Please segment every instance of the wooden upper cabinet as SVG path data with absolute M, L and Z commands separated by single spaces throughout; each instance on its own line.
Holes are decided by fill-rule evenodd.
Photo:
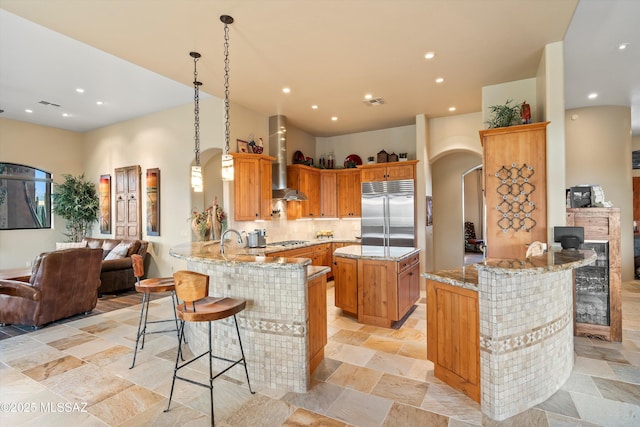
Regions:
M 409 179 L 415 179 L 416 173 L 416 165 L 419 160 L 410 160 L 405 162 L 397 162 L 374 164 L 361 165 L 357 167 L 361 173 L 361 181 L 366 182 Z
M 486 256 L 492 258 L 525 258 L 527 245 L 535 241 L 547 242 L 546 171 L 546 128 L 549 122 L 543 122 L 502 128 L 481 130 L 480 135 L 483 151 L 483 176 L 486 207 Z
M 243 153 L 231 153 L 234 159 L 234 219 L 238 221 L 271 220 L 272 166 L 273 157 L 264 155 Z
M 300 202 L 288 202 L 287 207 L 287 218 L 292 219 L 303 217 L 306 218 L 320 218 L 320 170 L 318 169 L 303 165 L 291 165 L 287 167 L 287 187 L 297 190 L 306 195 L 307 200 Z
M 361 188 L 360 171 L 356 169 L 349 169 L 345 170 L 341 170 L 337 172 L 337 213 L 339 218 L 356 218 L 361 216 Z
M 338 206 L 337 181 L 337 171 L 331 170 L 322 170 L 320 174 L 320 190 L 321 194 L 320 199 L 320 216 L 324 218 L 336 218 L 338 213 L 337 204 Z
M 132 166 L 115 169 L 115 239 L 128 239 L 133 240 L 142 238 L 141 225 L 141 208 L 140 199 L 141 185 L 140 181 L 141 169 L 139 165 Z

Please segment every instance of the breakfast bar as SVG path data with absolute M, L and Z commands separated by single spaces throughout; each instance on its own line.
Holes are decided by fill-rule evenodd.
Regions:
M 483 413 L 495 420 L 503 420 L 526 410 L 544 401 L 560 389 L 570 375 L 574 360 L 573 331 L 573 269 L 593 263 L 596 259 L 596 252 L 583 250 L 563 250 L 523 259 L 487 259 L 480 263 L 452 270 L 421 274 L 427 279 L 427 358 L 434 363 L 435 376 L 479 402 Z
M 310 265 L 311 260 L 304 258 L 264 257 L 264 251 L 254 250 L 227 251 L 222 255 L 218 241 L 184 243 L 170 249 L 171 256 L 186 260 L 188 270 L 210 275 L 210 295 L 234 297 L 247 300 L 246 309 L 237 315 L 251 382 L 254 386 L 298 392 L 306 392 L 310 386 L 311 372 L 322 359 L 326 338 L 326 274 L 331 268 Z M 237 356 L 237 344 L 234 339 L 235 331 L 232 319 L 225 319 L 212 324 L 213 353 L 229 359 Z M 191 325 L 185 327 L 188 345 L 195 354 L 208 350 L 207 326 Z M 241 381 L 244 377 L 243 369 L 232 369 L 226 374 Z M 214 369 L 221 368 L 224 364 L 214 359 Z M 323 319 L 316 318 L 325 314 Z

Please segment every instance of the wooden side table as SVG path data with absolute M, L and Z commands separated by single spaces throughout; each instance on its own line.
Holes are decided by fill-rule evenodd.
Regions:
M 31 271 L 32 271 L 31 267 L 22 267 L 24 268 L 0 269 L 0 280 L 12 280 L 24 282 L 29 282 L 31 275 Z

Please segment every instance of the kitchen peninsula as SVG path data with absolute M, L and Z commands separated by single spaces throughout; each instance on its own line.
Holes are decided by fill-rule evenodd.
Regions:
M 573 269 L 593 263 L 596 259 L 596 252 L 583 250 L 562 250 L 523 259 L 504 259 L 490 258 L 480 263 L 453 270 L 422 274 L 427 280 L 427 358 L 435 364 L 435 376 L 479 402 L 483 413 L 495 420 L 503 420 L 524 411 L 549 398 L 567 381 L 573 367 L 574 356 L 573 335 Z
M 326 341 L 326 275 L 331 269 L 326 266 L 312 266 L 310 259 L 265 256 L 265 249 L 251 249 L 227 250 L 225 254 L 221 254 L 219 241 L 184 243 L 170 249 L 170 256 L 186 260 L 188 270 L 210 275 L 210 295 L 240 298 L 247 300 L 246 309 L 237 315 L 241 332 L 251 383 L 257 386 L 296 392 L 306 392 L 310 385 L 311 372 L 323 358 Z M 237 356 L 237 343 L 233 342 L 235 333 L 232 320 L 225 319 L 212 323 L 213 347 L 214 354 L 229 358 Z M 188 345 L 195 354 L 208 349 L 207 325 L 190 324 L 185 327 Z M 241 381 L 244 373 L 240 370 L 232 369 L 226 374 Z M 214 359 L 214 369 L 220 369 L 219 362 Z
M 408 313 L 420 296 L 419 273 L 419 249 L 411 247 L 394 247 L 353 245 L 340 248 L 334 252 L 335 294 L 335 304 L 346 312 L 356 315 L 360 323 L 377 326 L 390 327 Z

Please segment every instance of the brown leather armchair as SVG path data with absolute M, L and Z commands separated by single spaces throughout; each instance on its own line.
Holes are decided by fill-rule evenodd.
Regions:
M 100 284 L 100 275 L 103 249 L 75 248 L 39 254 L 34 263 L 29 283 L 10 280 L 0 280 L 0 323 L 26 325 L 37 327 L 64 318 L 81 313 L 89 312 L 94 309 L 97 303 L 97 291 Z

